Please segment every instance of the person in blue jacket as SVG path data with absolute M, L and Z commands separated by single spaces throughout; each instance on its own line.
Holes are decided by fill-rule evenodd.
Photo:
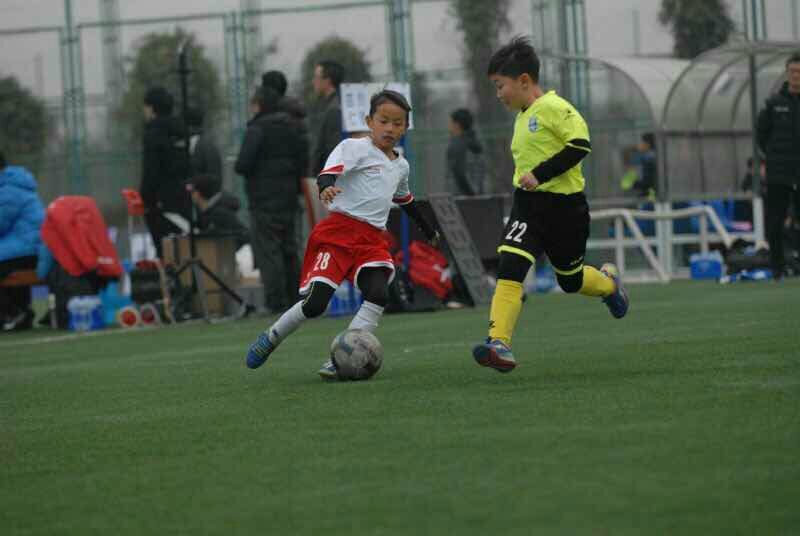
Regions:
M 44 210 L 37 192 L 37 184 L 33 176 L 23 167 L 7 165 L 4 155 L 0 152 L 0 281 L 11 273 L 20 270 L 32 270 L 36 268 L 38 255 L 41 244 L 40 229 L 44 219 Z M 31 308 L 31 296 L 30 287 L 0 287 L 0 318 L 4 332 L 32 328 L 34 314 Z

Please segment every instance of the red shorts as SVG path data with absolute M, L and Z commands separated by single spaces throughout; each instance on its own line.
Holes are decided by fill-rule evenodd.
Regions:
M 390 271 L 390 283 L 394 276 L 394 266 L 388 242 L 383 231 L 367 223 L 333 211 L 329 216 L 317 224 L 312 231 L 307 242 L 301 274 L 300 295 L 307 294 L 313 281 L 321 281 L 335 288 L 345 279 L 357 284 L 358 275 L 361 269 L 367 267 L 382 267 Z

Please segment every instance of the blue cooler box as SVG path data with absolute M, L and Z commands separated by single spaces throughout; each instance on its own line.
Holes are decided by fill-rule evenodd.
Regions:
M 722 256 L 717 250 L 713 252 L 694 254 L 690 256 L 690 271 L 691 279 L 698 280 L 719 280 L 724 274 L 724 264 Z

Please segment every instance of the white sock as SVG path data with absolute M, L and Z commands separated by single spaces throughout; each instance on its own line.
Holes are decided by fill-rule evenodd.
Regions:
M 268 330 L 270 341 L 277 346 L 281 342 L 292 333 L 307 319 L 302 310 L 302 301 L 298 302 L 283 314 Z
M 370 332 L 374 332 L 383 313 L 384 307 L 365 301 L 361 306 L 349 325 L 349 329 L 363 329 Z

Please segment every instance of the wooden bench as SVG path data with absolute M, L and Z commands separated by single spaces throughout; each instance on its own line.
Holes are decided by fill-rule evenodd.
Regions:
M 44 285 L 45 283 L 39 279 L 35 270 L 20 270 L 11 273 L 0 281 L 0 287 L 20 287 L 27 286 Z

